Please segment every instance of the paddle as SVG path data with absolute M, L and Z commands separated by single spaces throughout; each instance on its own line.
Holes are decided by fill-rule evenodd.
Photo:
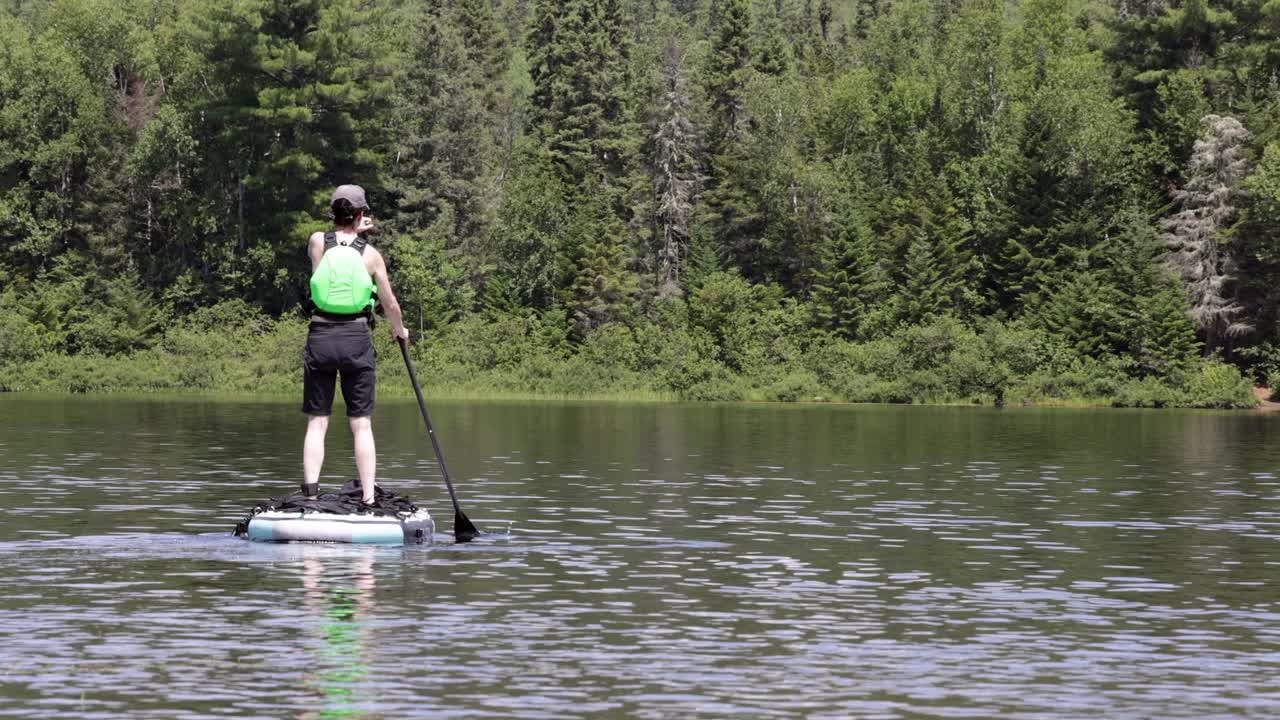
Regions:
M 455 511 L 454 528 L 456 542 L 467 542 L 481 534 L 474 524 L 469 520 L 460 508 L 452 482 L 430 418 L 409 352 L 407 340 L 398 337 L 399 343 L 415 394 L 446 484 Z

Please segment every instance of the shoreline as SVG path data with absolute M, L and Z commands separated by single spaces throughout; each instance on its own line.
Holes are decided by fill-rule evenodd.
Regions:
M 606 393 L 575 395 L 483 391 L 471 392 L 424 387 L 423 392 L 427 400 L 453 402 L 590 403 L 655 405 L 659 404 L 715 406 L 719 405 L 826 406 L 917 407 L 984 408 L 1010 411 L 1048 409 L 1085 410 L 1183 410 L 1269 414 L 1280 412 L 1280 402 L 1270 401 L 1270 388 L 1255 386 L 1252 391 L 1259 404 L 1251 408 L 1224 408 L 1177 406 L 1147 407 L 1117 406 L 1109 398 L 1071 399 L 1067 398 L 1047 399 L 1037 402 L 1026 401 L 999 406 L 989 402 L 871 402 L 821 398 L 787 401 L 752 398 L 733 400 L 686 400 L 673 395 L 668 397 L 655 393 Z M 264 402 L 274 404 L 300 402 L 295 392 L 229 390 L 225 391 L 122 388 L 118 390 L 97 390 L 81 392 L 50 390 L 0 390 L 0 404 L 5 397 L 70 398 L 103 401 L 115 399 L 140 400 L 180 400 L 226 402 Z M 387 389 L 379 392 L 383 401 L 408 402 L 415 398 L 411 390 Z
M 1253 409 L 1255 412 L 1264 413 L 1270 413 L 1280 411 L 1280 402 L 1276 402 L 1269 399 L 1272 395 L 1272 389 L 1262 386 L 1254 386 L 1253 391 L 1258 400 L 1259 405 Z

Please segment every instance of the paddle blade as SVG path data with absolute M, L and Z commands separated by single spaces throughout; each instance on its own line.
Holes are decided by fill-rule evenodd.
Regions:
M 482 534 L 471 521 L 458 509 L 455 514 L 454 527 L 455 541 L 459 543 L 468 542 Z

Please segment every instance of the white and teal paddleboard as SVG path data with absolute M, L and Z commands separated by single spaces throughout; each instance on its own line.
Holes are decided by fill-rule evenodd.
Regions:
M 378 544 L 394 545 L 430 543 L 434 532 L 434 521 L 424 508 L 409 515 L 384 516 L 357 514 L 338 514 L 297 510 L 268 510 L 256 513 L 248 521 L 243 536 L 252 541 Z

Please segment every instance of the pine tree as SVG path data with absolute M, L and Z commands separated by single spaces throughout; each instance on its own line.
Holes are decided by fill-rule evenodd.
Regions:
M 635 292 L 633 277 L 624 270 L 623 257 L 626 229 L 610 208 L 607 197 L 599 192 L 578 198 L 577 209 L 569 230 L 567 241 L 574 254 L 574 280 L 565 305 L 569 309 L 576 334 L 580 339 L 603 325 L 624 319 L 629 310 Z
M 396 217 L 400 229 L 408 231 L 422 230 L 435 225 L 437 218 L 446 213 L 452 218 L 446 240 L 451 249 L 468 246 L 482 234 L 489 221 L 486 190 L 492 178 L 495 154 L 492 139 L 492 114 L 488 111 L 487 66 L 474 63 L 466 40 L 467 30 L 457 25 L 462 16 L 445 14 L 429 6 L 415 8 L 405 27 L 406 62 L 398 83 L 391 115 L 395 130 L 393 162 L 390 168 L 398 198 Z
M 1100 357 L 1118 353 L 1127 341 L 1119 332 L 1124 325 L 1121 314 L 1127 300 L 1117 287 L 1107 282 L 1096 272 L 1081 268 L 1047 291 L 1047 298 L 1028 310 L 1042 326 L 1081 355 Z
M 774 12 L 764 12 L 757 23 L 758 35 L 754 50 L 751 54 L 753 66 L 759 72 L 766 75 L 784 75 L 790 67 L 790 51 L 783 20 L 775 7 Z
M 712 0 L 711 11 L 714 20 L 712 45 L 705 70 L 703 84 L 710 106 L 709 138 L 712 154 L 718 153 L 730 139 L 737 136 L 745 119 L 744 110 L 744 93 L 750 73 L 750 44 L 751 22 L 749 0 Z
M 754 282 L 768 281 L 778 268 L 768 238 L 770 205 L 763 196 L 769 179 L 764 174 L 767 158 L 763 157 L 758 146 L 744 137 L 726 146 L 724 150 L 712 158 L 712 172 L 704 198 L 703 212 L 713 234 L 718 254 L 725 266 L 737 268 L 744 277 Z
M 1116 340 L 1113 352 L 1133 358 L 1135 373 L 1166 378 L 1175 376 L 1191 365 L 1200 350 L 1194 327 L 1187 313 L 1187 301 L 1182 291 L 1181 281 L 1172 274 L 1163 260 L 1164 251 L 1145 211 L 1135 206 L 1121 211 L 1116 220 L 1116 232 L 1096 251 L 1095 264 L 1103 269 L 1099 279 L 1110 288 L 1105 293 L 1117 294 L 1117 326 L 1108 331 Z
M 896 185 L 869 183 L 878 190 L 872 209 L 873 226 L 882 240 L 889 271 L 896 282 L 894 306 L 902 323 L 913 324 L 943 315 L 969 318 L 975 309 L 978 275 L 973 264 L 972 233 L 968 221 L 960 213 L 946 175 L 933 169 L 930 157 L 934 150 L 931 131 L 921 131 L 897 152 L 896 166 L 900 177 Z
M 192 109 L 202 123 L 194 129 L 205 153 L 201 182 L 212 197 L 233 197 L 225 224 L 234 241 L 228 245 L 220 274 L 239 292 L 250 292 L 276 311 L 301 299 L 306 258 L 297 245 L 315 225 L 333 186 L 346 182 L 361 182 L 377 205 L 383 192 L 376 159 L 385 142 L 380 122 L 390 94 L 383 49 L 369 43 L 360 29 L 372 21 L 376 11 L 352 0 L 308 0 L 288 4 L 255 0 L 216 8 L 200 21 L 197 38 L 208 72 L 220 82 L 206 101 Z
M 497 163 L 509 162 L 509 157 L 500 157 L 509 153 L 518 131 L 520 109 L 517 100 L 518 91 L 509 86 L 506 77 L 511 60 L 511 52 L 505 31 L 499 24 L 494 12 L 491 0 L 460 0 L 449 15 L 452 24 L 459 29 L 468 60 L 466 76 L 470 94 L 481 98 L 488 126 L 487 141 L 493 148 L 484 155 Z M 482 229 L 474 227 L 473 232 L 478 234 Z
M 508 66 L 508 55 L 505 37 L 494 14 L 491 0 L 457 0 L 453 5 L 451 18 L 454 25 L 459 28 L 468 59 L 477 78 L 486 86 L 496 91 Z
M 627 70 L 630 46 L 618 0 L 568 0 L 563 3 L 545 1 L 535 4 L 533 26 L 527 41 L 534 89 L 532 96 L 535 120 L 565 179 L 579 180 L 601 174 L 612 180 L 622 176 L 631 152 L 632 133 L 626 100 L 628 85 Z
M 897 298 L 897 310 L 896 315 L 901 322 L 908 325 L 926 323 L 937 318 L 946 311 L 948 295 L 941 266 L 929 237 L 921 230 L 916 228 L 909 233 L 911 237 L 901 274 L 903 278 Z
M 1138 370 L 1162 378 L 1177 377 L 1192 365 L 1199 347 L 1194 326 L 1188 317 L 1186 299 L 1179 282 L 1171 278 L 1162 278 L 1151 291 L 1137 295 L 1132 305 L 1130 324 L 1133 331 L 1127 339 L 1130 354 L 1134 359 Z
M 899 203 L 898 215 L 889 235 L 891 242 L 903 251 L 896 304 L 899 321 L 908 324 L 922 323 L 944 315 L 969 316 L 973 309 L 969 286 L 973 281 L 973 268 L 965 246 L 968 238 L 966 226 L 956 214 L 944 182 L 925 184 L 931 192 L 914 191 Z
M 766 239 L 768 207 L 761 196 L 765 179 L 761 173 L 763 159 L 752 147 L 745 106 L 747 84 L 754 71 L 751 65 L 751 14 L 748 0 L 715 0 L 711 6 L 711 26 L 712 44 L 703 69 L 702 83 L 708 106 L 706 145 L 710 159 L 705 201 L 705 216 L 714 238 L 717 252 L 724 266 L 735 267 L 747 278 L 761 281 L 768 278 L 771 270 Z
M 1231 274 L 1234 268 L 1233 259 L 1223 245 L 1224 235 L 1235 215 L 1241 195 L 1241 184 L 1250 169 L 1242 147 L 1251 135 L 1235 118 L 1210 115 L 1204 118 L 1205 133 L 1195 146 L 1187 173 L 1189 179 L 1185 187 L 1173 193 L 1182 210 L 1162 221 L 1163 232 L 1160 237 L 1168 252 L 1168 261 L 1184 280 L 1186 295 L 1191 304 L 1190 315 L 1198 330 L 1204 335 L 1206 351 L 1214 350 L 1224 339 L 1247 333 L 1252 326 L 1238 320 L 1246 309 L 1233 297 Z
M 883 308 L 888 296 L 889 282 L 877 253 L 872 233 L 860 212 L 847 200 L 845 206 L 821 248 L 811 293 L 811 304 L 817 326 L 846 339 L 862 339 L 879 334 L 886 318 Z
M 1059 262 L 1055 229 L 1063 210 L 1064 179 L 1054 169 L 1048 146 L 1051 142 L 1053 122 L 1040 108 L 1028 115 L 1021 144 L 1021 156 L 1016 167 L 1007 176 L 1008 213 L 1002 247 L 996 249 L 997 264 L 991 278 L 995 284 L 992 292 L 1000 306 L 1016 316 L 1020 314 L 1024 306 L 1035 305 L 1053 284 L 1052 276 Z

